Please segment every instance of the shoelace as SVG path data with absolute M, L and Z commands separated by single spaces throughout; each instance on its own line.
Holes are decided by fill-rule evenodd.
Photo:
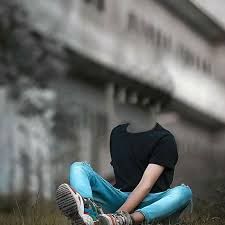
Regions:
M 116 221 L 117 225 L 124 225 L 125 224 L 125 220 L 121 215 L 111 214 L 111 215 Z
M 94 220 L 97 220 L 97 218 L 99 214 L 103 214 L 104 213 L 101 207 L 98 206 L 94 201 L 89 198 L 86 198 L 84 199 L 85 203 L 85 209 L 86 213 L 90 215 Z
M 118 212 L 114 213 L 116 214 L 112 214 L 113 218 L 115 218 L 116 222 L 117 220 L 118 225 L 132 225 L 132 220 L 129 214 L 125 212 L 121 211 Z

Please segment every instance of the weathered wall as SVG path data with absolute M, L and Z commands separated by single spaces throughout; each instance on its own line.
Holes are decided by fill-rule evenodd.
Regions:
M 178 120 L 165 125 L 175 136 L 177 141 L 179 154 L 179 160 L 177 165 L 175 174 L 174 185 L 181 183 L 185 183 L 191 186 L 195 197 L 214 200 L 212 199 L 221 194 L 221 188 L 224 187 L 225 167 L 224 161 L 225 163 L 224 143 L 220 142 L 219 144 L 219 139 L 220 135 L 214 131 L 212 132 L 200 127 L 196 123 L 191 123 L 185 119 L 178 116 Z
M 173 97 L 187 105 L 195 108 L 201 112 L 217 119 L 224 123 L 225 119 L 223 114 L 225 107 L 225 103 L 221 100 L 225 97 L 224 83 L 220 82 L 221 76 L 216 68 L 222 65 L 223 61 L 217 60 L 220 56 L 214 53 L 214 48 L 201 36 L 188 26 L 180 19 L 153 0 L 149 1 L 145 0 L 138 1 L 128 0 L 122 2 L 118 0 L 113 1 L 107 0 L 102 0 L 100 6 L 94 1 L 87 2 L 82 0 L 76 1 L 46 1 L 41 3 L 37 1 L 31 1 L 23 0 L 25 6 L 29 12 L 30 22 L 34 27 L 45 35 L 50 36 L 78 51 L 94 60 L 100 64 L 106 65 L 118 71 L 124 71 L 124 76 L 144 82 L 149 85 L 156 86 L 171 93 Z M 214 102 L 221 102 L 215 107 L 211 107 Z M 214 93 L 213 97 L 210 92 Z
M 148 120 L 149 114 L 142 111 L 133 104 L 118 104 L 117 99 L 115 105 L 115 114 L 110 114 L 111 110 L 107 96 L 107 92 L 104 85 L 97 85 L 86 79 L 80 79 L 86 68 L 85 63 L 82 71 L 73 70 L 75 60 L 72 64 L 70 60 L 71 55 L 62 44 L 46 38 L 34 31 L 24 23 L 23 12 L 15 10 L 13 14 L 11 8 L 7 6 L 1 12 L 2 19 L 0 23 L 0 71 L 1 75 L 0 108 L 0 192 L 35 192 L 40 191 L 43 196 L 50 197 L 57 185 L 67 179 L 69 166 L 72 161 L 81 160 L 88 160 L 102 175 L 109 176 L 112 171 L 109 165 L 109 144 L 108 139 L 112 124 L 109 120 L 119 122 L 128 117 L 144 122 Z M 209 186 L 224 178 L 224 133 L 219 134 L 214 131 L 207 130 L 196 123 L 192 123 L 179 116 L 175 119 L 166 121 L 159 117 L 160 122 L 171 130 L 176 136 L 179 148 L 180 158 L 177 169 L 174 184 L 183 182 L 190 185 L 193 189 L 196 196 L 207 197 L 215 193 L 216 187 L 209 188 Z M 6 5 L 11 4 L 6 1 Z

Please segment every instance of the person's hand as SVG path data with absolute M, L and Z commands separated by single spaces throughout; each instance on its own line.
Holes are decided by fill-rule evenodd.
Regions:
M 120 211 L 124 211 L 130 213 L 132 213 L 135 209 L 143 200 L 149 193 L 157 180 L 162 173 L 164 169 L 164 167 L 160 165 L 154 164 L 149 164 L 144 173 L 141 180 L 134 190 L 131 192 L 128 198 L 124 204 L 117 210 Z

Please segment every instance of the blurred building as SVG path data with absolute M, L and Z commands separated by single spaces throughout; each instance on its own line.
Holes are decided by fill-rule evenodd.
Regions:
M 109 135 L 113 126 L 131 119 L 145 123 L 152 119 L 157 107 L 161 107 L 163 111 L 159 116 L 158 122 L 173 132 L 176 137 L 179 148 L 180 159 L 177 168 L 174 184 L 183 183 L 189 184 L 193 189 L 195 195 L 200 197 L 213 196 L 216 187 L 212 186 L 224 178 L 224 164 L 225 154 L 224 150 L 225 100 L 225 65 L 224 61 L 225 51 L 225 29 L 217 23 L 204 11 L 191 1 L 175 0 L 159 1 L 109 0 L 69 0 L 45 1 L 23 0 L 23 5 L 28 13 L 28 23 L 34 32 L 55 42 L 61 47 L 66 48 L 69 57 L 65 58 L 61 51 L 54 47 L 50 50 L 58 57 L 55 66 L 62 72 L 62 76 L 50 80 L 48 87 L 51 94 L 38 92 L 32 89 L 29 93 L 24 93 L 17 107 L 21 107 L 27 109 L 32 106 L 36 109 L 42 109 L 37 116 L 24 116 L 13 115 L 17 108 L 13 107 L 7 111 L 7 117 L 9 121 L 16 120 L 11 126 L 17 133 L 7 138 L 16 145 L 4 149 L 5 155 L 0 160 L 6 162 L 8 169 L 1 170 L 4 185 L 0 186 L 5 191 L 9 190 L 16 192 L 23 189 L 24 182 L 29 182 L 30 191 L 38 191 L 43 186 L 42 190 L 45 196 L 50 196 L 56 185 L 66 178 L 70 163 L 77 160 L 88 160 L 104 176 L 108 177 L 112 176 L 112 170 L 109 164 L 110 160 L 109 151 Z M 33 177 L 21 180 L 24 174 L 29 170 Z M 7 181 L 8 174 L 15 178 L 14 183 Z M 0 101 L 5 102 L 6 97 L 3 89 Z M 1 130 L 8 126 L 6 120 L 4 125 L 0 125 Z M 31 145 L 26 144 L 28 140 L 33 140 Z M 53 118 L 58 120 L 52 125 Z M 37 156 L 40 164 L 36 163 Z M 9 103 L 3 103 L 10 107 Z M 12 120 L 8 117 L 12 114 Z

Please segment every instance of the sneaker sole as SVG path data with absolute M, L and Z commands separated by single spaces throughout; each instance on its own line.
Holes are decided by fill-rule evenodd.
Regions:
M 83 201 L 81 195 L 80 197 L 79 193 L 72 190 L 68 184 L 61 184 L 58 188 L 56 192 L 56 202 L 59 208 L 63 214 L 71 220 L 77 225 L 85 225 L 85 224 L 82 218 L 82 215 L 84 211 Z

